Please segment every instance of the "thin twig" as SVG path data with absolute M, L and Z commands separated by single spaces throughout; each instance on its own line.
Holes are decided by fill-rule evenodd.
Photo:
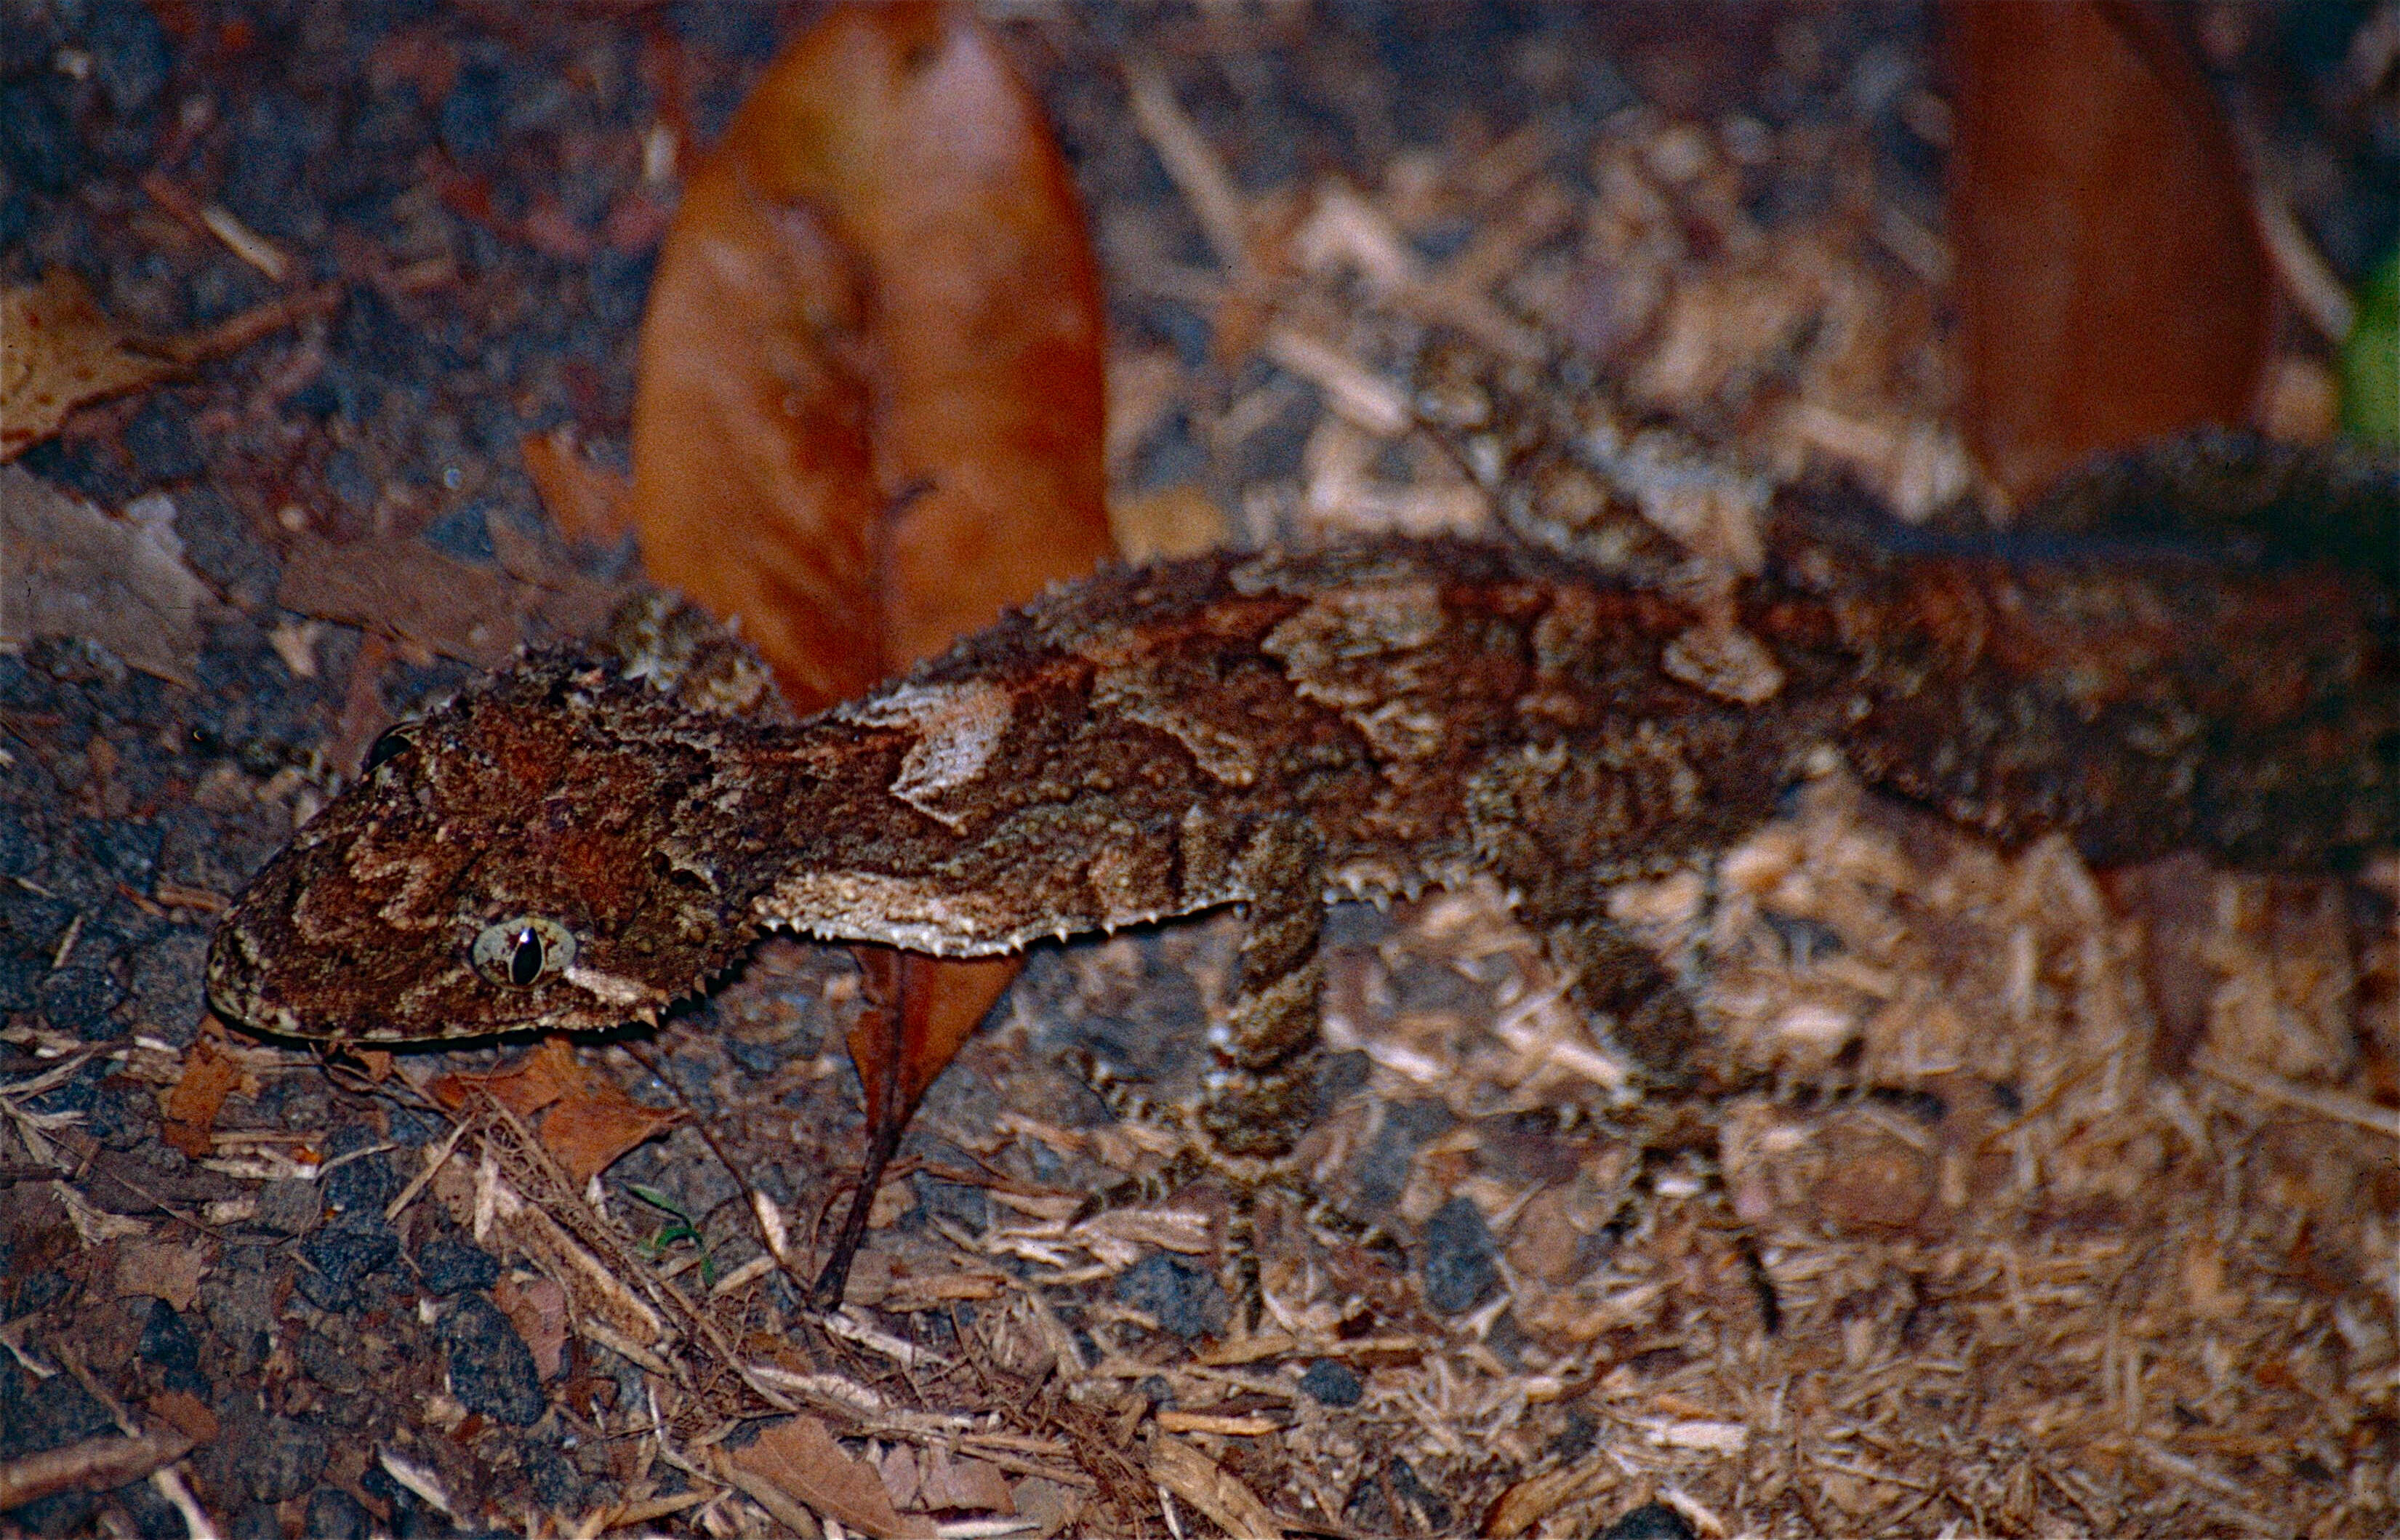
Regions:
M 2352 1096 L 2295 1082 L 2270 1072 L 2238 1064 L 2213 1054 L 2196 1056 L 2192 1064 L 2202 1073 L 2266 1101 L 2303 1110 L 2331 1120 L 2347 1123 L 2393 1139 L 2400 1139 L 2400 1111 L 2383 1108 Z

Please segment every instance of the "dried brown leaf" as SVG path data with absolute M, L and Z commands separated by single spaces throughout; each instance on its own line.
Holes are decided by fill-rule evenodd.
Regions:
M 201 1279 L 211 1267 L 204 1246 L 171 1242 L 129 1243 L 116 1249 L 114 1284 L 119 1297 L 148 1295 L 161 1299 L 180 1312 L 191 1309 Z
M 571 430 L 563 427 L 545 434 L 527 434 L 520 441 L 520 452 L 528 476 L 553 524 L 569 541 L 588 547 L 611 547 L 633 528 L 626 505 L 631 487 L 625 478 L 593 464 L 579 452 Z
M 545 1382 L 556 1376 L 561 1367 L 568 1328 L 566 1291 L 554 1280 L 538 1277 L 521 1285 L 512 1276 L 503 1275 L 493 1288 L 491 1299 L 525 1341 L 534 1359 L 539 1376 Z
M 906 1443 L 893 1443 L 887 1451 L 878 1468 L 889 1497 L 896 1508 L 918 1506 L 917 1496 L 921 1483 L 919 1464 L 914 1447 Z
M 1038 1534 L 1044 1537 L 1059 1533 L 1081 1518 L 1087 1505 L 1084 1494 L 1072 1487 L 1038 1476 L 1016 1482 L 1013 1492 L 1015 1512 L 1039 1524 Z
M 1012 957 L 941 961 L 883 947 L 854 946 L 871 1008 L 863 1013 L 847 1036 L 847 1045 L 860 1069 L 869 1127 L 880 1127 L 889 1109 L 904 1122 L 932 1082 L 948 1064 L 1016 974 L 1020 961 Z M 885 1071 L 871 1074 L 870 1065 Z
M 211 1037 L 200 1036 L 185 1053 L 181 1076 L 162 1099 L 162 1137 L 189 1158 L 198 1159 L 211 1152 L 212 1130 L 222 1104 L 240 1080 L 240 1071 Z
M 930 1520 L 919 1516 L 904 1516 L 895 1511 L 884 1484 L 874 1467 L 844 1451 L 821 1419 L 801 1413 L 768 1428 L 750 1447 L 731 1451 L 732 1467 L 766 1482 L 820 1514 L 880 1540 L 933 1540 L 937 1532 Z
M 0 463 L 52 435 L 75 407 L 153 384 L 178 372 L 181 365 L 162 349 L 104 314 L 77 274 L 63 268 L 50 270 L 36 283 L 0 290 L 0 334 L 7 340 L 0 354 Z
M 211 1408 L 190 1393 L 179 1390 L 167 1390 L 150 1397 L 146 1404 L 149 1411 L 187 1436 L 197 1444 L 211 1443 L 221 1431 L 218 1420 Z
M 692 180 L 663 251 L 644 330 L 633 511 L 651 571 L 721 614 L 737 614 L 802 708 L 845 697 L 1109 553 L 1102 463 L 1103 389 L 1097 277 L 1070 178 L 1033 98 L 1008 69 L 994 38 L 965 10 L 917 4 L 837 7 L 776 61 Z
M 196 683 L 192 669 L 202 637 L 201 619 L 209 601 L 209 591 L 183 562 L 181 544 L 166 519 L 116 518 L 16 467 L 0 467 L 0 649 L 15 648 L 41 637 L 78 637 L 101 643 L 135 669 L 190 688 Z
M 579 1186 L 637 1145 L 679 1124 L 681 1114 L 635 1103 L 614 1079 L 585 1065 L 565 1037 L 551 1037 L 515 1064 L 492 1073 L 447 1073 L 431 1083 L 430 1093 L 446 1107 L 460 1108 L 475 1093 L 485 1094 L 522 1118 L 548 1110 L 538 1129 L 543 1145 Z
M 2087 0 L 2040 7 L 1954 3 L 1943 11 L 1957 79 L 1949 218 L 1957 263 L 1967 437 L 1988 469 L 2019 498 L 2089 455 L 2206 423 L 2238 424 L 2248 409 L 2269 334 L 2269 279 L 2237 148 L 2205 82 L 2161 7 Z
M 592 1072 L 577 1056 L 569 1040 L 552 1035 L 514 1063 L 494 1072 L 446 1072 L 432 1083 L 429 1091 L 442 1105 L 454 1111 L 465 1105 L 471 1094 L 481 1092 L 522 1117 L 528 1117 L 570 1095 L 582 1091 Z
M 512 654 L 521 637 L 521 624 L 505 578 L 486 567 L 455 560 L 413 538 L 369 538 L 340 546 L 306 531 L 288 547 L 276 603 L 302 614 L 369 628 L 405 644 L 485 668 L 497 667 Z
M 646 316 L 634 432 L 635 476 L 629 509 L 650 572 L 722 617 L 740 616 L 744 635 L 769 660 L 793 703 L 804 710 L 857 693 L 881 675 L 880 610 L 873 538 L 886 501 L 875 480 L 868 428 L 869 390 L 857 334 L 864 313 L 850 264 L 806 204 L 768 201 L 728 143 L 693 173 L 664 250 Z
M 680 1124 L 680 1113 L 647 1107 L 633 1100 L 613 1080 L 595 1075 L 582 1090 L 563 1099 L 543 1119 L 539 1132 L 543 1144 L 580 1185 L 634 1148 Z
M 1008 1483 L 998 1466 L 965 1455 L 953 1455 L 937 1446 L 929 1451 L 919 1480 L 918 1505 L 930 1510 L 966 1510 L 1009 1514 L 1016 1512 Z
M 1070 177 L 1034 98 L 1009 69 L 994 36 L 962 7 L 838 6 L 778 58 L 690 181 L 662 252 L 643 332 L 631 511 L 650 573 L 740 624 L 803 711 L 851 696 L 1111 552 L 1103 461 L 1104 388 L 1098 278 Z M 874 1003 L 850 1042 L 866 1090 L 871 1149 L 886 1154 L 915 1103 L 1015 975 L 1014 961 L 959 963 L 861 948 Z

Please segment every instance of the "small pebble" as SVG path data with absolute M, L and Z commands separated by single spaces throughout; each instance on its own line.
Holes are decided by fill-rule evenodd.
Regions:
M 302 1235 L 313 1228 L 320 1218 L 322 1206 L 321 1192 L 316 1182 L 294 1178 L 271 1179 L 262 1187 L 256 1200 L 256 1222 L 264 1228 L 287 1235 Z
M 484 1294 L 463 1293 L 440 1324 L 437 1334 L 449 1358 L 450 1391 L 462 1405 L 494 1421 L 514 1426 L 526 1426 L 539 1419 L 546 1406 L 533 1356 L 513 1325 Z
M 0 157 L 16 175 L 42 192 L 57 195 L 70 190 L 82 174 L 82 149 L 61 80 L 45 74 L 0 87 Z
M 138 470 L 151 482 L 187 481 L 204 474 L 207 467 L 188 430 L 184 416 L 170 397 L 155 397 L 126 427 L 122 437 Z
M 234 1517 L 230 1529 L 230 1540 L 284 1540 L 281 1521 L 273 1505 L 254 1501 L 244 1506 Z
M 374 1530 L 373 1520 L 365 1508 L 343 1490 L 328 1487 L 318 1490 L 308 1500 L 301 1532 L 314 1540 L 368 1540 Z
M 436 1296 L 446 1296 L 467 1290 L 487 1290 L 498 1281 L 500 1270 L 497 1259 L 470 1242 L 455 1238 L 442 1238 L 424 1245 L 417 1254 L 417 1267 L 424 1288 Z
M 81 41 L 93 56 L 94 71 L 116 113 L 130 114 L 151 103 L 164 86 L 172 62 L 169 35 L 150 7 L 134 0 L 102 0 L 86 12 Z
M 551 1511 L 566 1511 L 580 1506 L 585 1482 L 582 1472 L 554 1447 L 539 1445 L 529 1439 L 525 1451 L 525 1470 L 537 1500 Z
M 303 1370 L 319 1384 L 341 1396 L 354 1396 L 367 1387 L 367 1377 L 357 1362 L 355 1339 L 347 1343 L 336 1342 L 323 1332 L 311 1330 L 301 1335 L 294 1354 Z
M 363 1279 L 389 1267 L 399 1255 L 398 1236 L 377 1213 L 349 1216 L 340 1223 L 319 1228 L 300 1243 L 301 1255 L 311 1266 L 299 1274 L 299 1287 L 311 1302 L 327 1310 L 346 1310 L 355 1305 L 357 1286 Z
M 159 1369 L 164 1388 L 184 1392 L 205 1400 L 211 1398 L 211 1386 L 199 1369 L 201 1343 L 188 1321 L 163 1300 L 154 1300 L 137 1346 L 141 1358 Z
M 1492 1234 L 1478 1206 L 1464 1196 L 1452 1199 L 1432 1216 L 1425 1224 L 1421 1275 L 1426 1303 L 1439 1314 L 1453 1315 L 1468 1311 L 1487 1300 L 1500 1283 Z
M 990 1206 L 987 1192 L 980 1187 L 949 1181 L 919 1171 L 912 1179 L 919 1206 L 928 1217 L 944 1219 L 973 1233 L 979 1233 L 989 1225 Z
M 1696 1532 L 1686 1519 L 1675 1509 L 1662 1503 L 1651 1502 L 1630 1510 L 1612 1522 L 1599 1536 L 1597 1540 L 1697 1540 Z
M 66 1376 L 55 1375 L 34 1385 L 16 1402 L 0 1431 L 0 1453 L 9 1457 L 48 1451 L 116 1429 L 108 1410 L 79 1384 Z
M 75 1036 L 85 1042 L 102 1042 L 118 1035 L 113 1013 L 124 998 L 125 990 L 107 971 L 94 967 L 72 966 L 51 973 L 35 987 L 36 1005 L 48 1025 L 54 1029 Z
M 325 1206 L 337 1213 L 358 1215 L 377 1214 L 404 1183 L 391 1168 L 388 1152 L 377 1152 L 334 1164 L 330 1159 L 319 1184 Z M 344 1154 L 344 1135 L 356 1134 L 363 1137 L 348 1141 L 351 1149 L 362 1148 L 375 1137 L 365 1129 L 342 1129 L 330 1143 L 329 1157 Z
M 23 1277 L 16 1285 L 15 1308 L 8 1312 L 11 1316 L 25 1315 L 47 1308 L 64 1297 L 74 1287 L 73 1280 L 57 1270 L 42 1269 Z
M 268 1253 L 258 1247 L 228 1247 L 202 1282 L 198 1301 L 217 1339 L 233 1349 L 238 1372 L 248 1373 L 268 1350 L 267 1336 L 274 1322 L 279 1302 L 278 1273 L 269 1269 Z
M 1353 1368 L 1338 1360 L 1321 1359 L 1312 1365 L 1299 1380 L 1302 1391 L 1321 1404 L 1334 1408 L 1348 1408 L 1357 1405 L 1363 1396 L 1364 1380 Z
M 1455 1120 L 1440 1102 L 1427 1101 L 1390 1106 L 1372 1142 L 1357 1165 L 1357 1199 L 1365 1214 L 1382 1214 L 1397 1203 L 1407 1186 L 1415 1152 L 1423 1143 L 1445 1131 Z
M 278 1503 L 308 1492 L 322 1473 L 328 1454 L 328 1443 L 321 1431 L 288 1417 L 277 1415 L 265 1419 L 257 1438 L 244 1452 L 239 1464 L 248 1491 L 262 1503 Z
M 1154 1317 L 1165 1331 L 1188 1341 L 1211 1336 L 1223 1329 L 1229 1316 L 1229 1304 L 1213 1274 L 1172 1255 L 1161 1252 L 1149 1256 L 1119 1276 L 1114 1287 L 1118 1300 Z
M 182 1540 L 189 1533 L 179 1509 L 149 1482 L 144 1480 L 124 1484 L 108 1492 L 107 1498 L 123 1520 L 130 1520 L 130 1531 L 141 1540 Z M 101 1533 L 125 1533 L 125 1529 L 108 1525 L 101 1530 Z

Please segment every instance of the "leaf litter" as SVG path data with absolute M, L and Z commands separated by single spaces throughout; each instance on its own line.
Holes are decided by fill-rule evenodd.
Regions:
M 818 1334 L 795 1307 L 832 1200 L 770 1179 L 848 1167 L 858 1110 L 830 1044 L 860 1001 L 855 974 L 773 945 L 656 1069 L 711 1114 L 583 1180 L 545 1138 L 557 1107 L 471 1097 L 443 1136 L 414 1148 L 380 1212 L 412 1228 L 430 1210 L 505 1260 L 528 1342 L 566 1320 L 552 1409 L 618 1451 L 592 1503 L 538 1517 L 557 1533 L 671 1524 L 707 1533 L 760 1533 L 880 1492 L 896 1522 L 920 1521 L 936 1454 L 1002 1471 L 1017 1512 L 1047 1533 L 1595 1533 L 1620 1518 L 1708 1533 L 1880 1530 L 2379 1533 L 2396 1356 L 2387 1289 L 2393 948 L 2343 920 L 2358 888 L 2205 872 L 2181 874 L 2183 940 L 2162 952 L 2130 883 L 2048 845 L 2010 856 L 1830 784 L 1708 872 L 1628 887 L 1620 917 L 1690 966 L 1703 1011 L 1770 1080 L 1720 1108 L 1618 1106 L 1621 1071 L 1594 1050 L 1496 895 L 1471 888 L 1375 918 L 1337 912 L 1328 1035 L 1357 1076 L 1312 1134 L 1309 1200 L 1263 1197 L 1247 1252 L 1222 1245 L 1223 1192 L 1179 1175 L 1173 1129 L 1098 1108 L 1058 1046 L 1196 1038 L 1197 1010 L 1156 1001 L 1166 978 L 1222 991 L 1231 935 L 1208 922 L 1049 953 L 945 1080 L 882 1185 L 852 1304 Z M 1114 291 L 1213 315 L 1241 346 L 1182 371 L 1152 435 L 1198 449 L 1184 506 L 1253 535 L 1340 534 L 1421 517 L 1483 528 L 1486 494 L 1416 429 L 1384 435 L 1370 403 L 1408 382 L 1412 327 L 1484 309 L 1484 346 L 1593 324 L 1597 290 L 1630 359 L 1669 339 L 1677 363 L 1644 376 L 1658 407 L 1731 428 L 1760 464 L 1837 458 L 1889 487 L 1956 485 L 1924 261 L 1893 266 L 1888 219 L 1758 225 L 1743 195 L 1760 152 L 1742 124 L 1643 107 L 1574 148 L 1462 123 L 1349 174 L 1234 175 L 1248 119 L 1214 86 L 1246 46 L 1205 30 L 1166 34 L 1152 120 L 1184 124 L 1184 173 L 1230 198 L 1250 277 L 1206 266 L 1213 224 L 1180 246 L 1104 233 Z M 437 1373 L 369 1465 L 335 1468 L 387 1512 L 427 1490 L 465 1514 L 527 1489 Z M 209 1163 L 315 1182 L 324 1158 L 236 1088 L 220 1109 Z M 1460 1315 L 1430 1307 L 1430 1239 L 1464 1200 L 1487 1238 L 1497 1288 Z M 54 1187 L 90 1253 L 248 1221 L 174 1200 L 131 1218 Z M 725 1270 L 709 1284 L 692 1248 L 650 1252 L 632 1182 L 661 1182 Z M 1070 62 L 1059 110 L 1086 144 L 1143 129 Z M 707 1167 L 705 1131 L 753 1178 L 737 1216 L 664 1175 Z M 382 1082 L 343 1082 L 394 1113 L 430 1111 L 429 1063 L 402 1057 Z M 2187 1062 L 2150 1009 L 2161 967 L 2194 1002 Z M 1212 1287 L 1229 1306 L 1220 1334 L 1188 1341 L 1162 1327 Z M 230 1045 L 262 1084 L 317 1075 L 300 1055 Z M 0 1096 L 27 1138 L 85 1140 L 78 1124 Z M 176 1056 L 138 1048 L 111 1060 L 134 1084 L 174 1085 Z M 1070 26 L 1030 25 L 1017 39 L 1056 61 L 1091 46 Z M 276 1328 L 290 1341 L 345 1325 L 296 1298 Z M 72 1064 L 73 1043 L 19 1018 L 9 1041 Z M 1562 225 L 1551 211 L 1587 175 L 1606 196 Z M 1123 452 L 1121 491 L 1151 462 L 1193 464 L 1143 446 Z M 1096 174 L 1153 228 L 1180 216 Z M 1763 163 L 1797 175 L 1816 152 L 1802 136 Z
M 206 584 L 187 567 L 173 525 L 173 504 L 162 496 L 143 499 L 124 517 L 112 517 L 88 501 L 58 488 L 13 464 L 0 468 L 0 649 L 16 650 L 42 638 L 78 638 L 98 643 L 135 668 L 188 688 L 212 598 Z

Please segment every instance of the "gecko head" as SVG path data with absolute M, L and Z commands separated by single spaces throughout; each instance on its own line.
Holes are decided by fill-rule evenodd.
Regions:
M 207 972 L 211 1002 L 221 1015 L 266 1033 L 383 1043 L 538 1030 L 596 1029 L 649 1019 L 735 961 L 753 936 L 752 903 L 772 876 L 758 803 L 796 793 L 788 764 L 768 787 L 755 783 L 760 729 L 741 718 L 690 710 L 648 684 L 561 658 L 542 658 L 378 740 L 361 781 L 320 811 L 249 886 L 215 934 Z

